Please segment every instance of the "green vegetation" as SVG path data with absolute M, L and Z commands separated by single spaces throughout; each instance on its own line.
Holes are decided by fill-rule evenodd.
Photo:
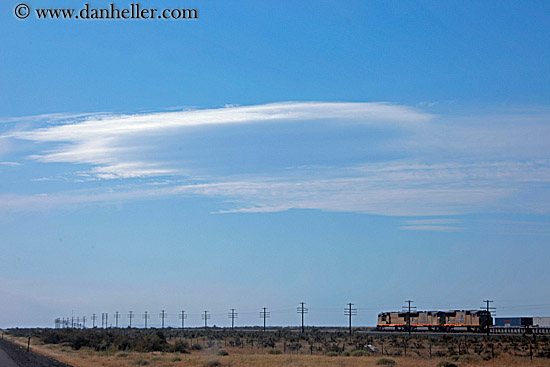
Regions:
M 381 358 L 376 361 L 376 365 L 383 366 L 393 366 L 397 363 L 392 359 L 388 358 Z

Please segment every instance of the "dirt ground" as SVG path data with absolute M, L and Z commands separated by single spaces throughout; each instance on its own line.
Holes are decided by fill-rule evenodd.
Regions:
M 145 353 L 118 351 L 97 351 L 87 348 L 74 350 L 67 346 L 55 344 L 44 344 L 39 342 L 32 345 L 32 350 L 36 352 L 76 367 L 92 367 L 101 366 L 114 367 L 151 366 L 170 367 L 174 366 L 205 367 L 227 366 L 234 367 L 278 367 L 283 366 L 312 367 L 316 366 L 327 367 L 378 366 L 377 362 L 382 358 L 389 358 L 395 361 L 395 366 L 412 367 L 436 366 L 444 361 L 449 361 L 449 358 L 439 358 L 391 356 L 338 356 L 295 354 L 283 354 L 273 355 L 264 350 L 260 350 L 252 348 L 236 348 L 232 347 L 224 348 L 228 355 L 220 356 L 220 349 L 214 348 L 198 351 L 193 351 L 189 354 L 158 352 Z M 550 359 L 546 358 L 530 358 L 501 354 L 490 360 L 475 361 L 471 360 L 453 361 L 457 366 L 531 366 L 550 367 Z M 8 336 L 5 338 L 21 345 L 26 345 L 26 338 L 20 338 Z

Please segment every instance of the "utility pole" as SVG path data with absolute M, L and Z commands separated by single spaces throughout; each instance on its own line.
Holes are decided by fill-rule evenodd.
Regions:
M 148 320 L 150 316 L 149 317 L 148 311 L 145 311 L 143 315 L 144 321 L 145 325 L 144 323 L 145 329 L 147 329 L 147 320 Z
M 263 330 L 265 333 L 266 329 L 266 319 L 269 318 L 270 318 L 270 312 L 267 312 L 267 308 L 265 307 L 264 306 L 263 311 L 260 311 L 260 318 L 263 318 Z
M 348 307 L 344 309 L 346 317 L 347 316 L 349 316 L 349 329 L 350 339 L 352 335 L 352 316 L 358 315 L 357 314 L 357 309 L 356 309 L 351 306 L 355 305 L 352 303 L 347 303 Z
M 167 317 L 166 312 L 165 314 L 165 310 L 162 310 L 160 316 L 160 317 L 162 321 L 162 327 L 160 328 L 164 329 L 164 326 L 165 320 Z
M 238 313 L 235 312 L 235 309 L 231 309 L 229 313 L 228 314 L 228 318 L 232 319 L 231 320 L 231 327 L 233 330 L 234 326 L 234 322 L 237 317 L 238 319 Z
M 205 314 L 201 316 L 205 323 L 205 329 L 207 329 L 207 320 L 211 318 L 211 315 L 207 313 L 209 312 L 205 310 L 204 313 Z
M 97 327 L 96 326 L 96 323 L 97 317 L 95 313 L 92 315 L 93 328 Z
M 416 307 L 414 306 L 410 306 L 412 305 L 410 304 L 415 302 L 411 300 L 407 300 L 408 306 L 404 306 L 403 309 L 404 307 L 407 311 L 407 326 L 409 337 L 411 334 L 411 309 L 416 309 Z
M 187 319 L 187 314 L 186 316 L 185 311 L 182 310 L 180 313 L 179 317 L 181 320 L 182 321 L 181 328 L 184 329 L 184 320 Z
M 491 303 L 495 302 L 491 300 L 485 300 L 482 302 L 486 303 L 487 318 L 486 323 L 486 332 L 488 337 L 490 333 L 490 322 L 492 315 L 492 311 L 497 309 L 494 307 L 490 307 L 490 303 Z
M 304 314 L 308 313 L 308 309 L 304 307 L 305 303 L 304 302 L 300 302 L 300 306 L 298 307 L 297 308 L 297 313 L 301 314 L 301 332 L 303 333 L 305 332 L 304 323 Z
M 108 326 L 108 314 L 106 313 L 102 313 L 102 328 L 107 328 Z
M 82 325 L 85 330 L 86 327 L 86 318 L 84 315 L 82 318 Z
M 134 318 L 134 314 L 133 311 L 129 311 L 128 317 L 129 319 L 129 328 L 133 327 L 132 326 L 132 319 Z
M 115 327 L 118 328 L 118 321 L 120 317 L 120 315 L 118 311 L 116 311 L 115 314 Z

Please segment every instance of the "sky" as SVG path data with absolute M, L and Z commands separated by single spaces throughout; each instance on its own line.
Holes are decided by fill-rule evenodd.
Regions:
M 303 1 L 297 2 L 140 0 L 142 8 L 197 8 L 198 19 L 136 20 L 37 19 L 34 8 L 109 7 L 109 0 L 28 0 L 31 16 L 20 20 L 13 14 L 19 0 L 0 3 L 0 328 L 32 326 L 54 327 L 54 318 L 90 316 L 120 311 L 122 327 L 130 310 L 137 315 L 133 326 L 143 325 L 142 312 L 150 312 L 149 326 L 160 326 L 159 312 L 166 309 L 168 325 L 179 326 L 178 312 L 186 310 L 188 326 L 202 326 L 201 312 L 211 312 L 210 325 L 229 326 L 228 311 L 233 308 L 240 314 L 236 325 L 259 325 L 262 306 L 272 313 L 267 325 L 297 325 L 300 320 L 295 308 L 303 301 L 309 309 L 306 325 L 347 325 L 343 307 L 351 301 L 358 310 L 354 325 L 373 326 L 378 312 L 400 310 L 408 299 L 420 310 L 479 309 L 488 298 L 499 316 L 550 316 L 550 62 L 550 3 L 543 1 Z M 119 0 L 116 7 L 129 8 L 131 1 Z

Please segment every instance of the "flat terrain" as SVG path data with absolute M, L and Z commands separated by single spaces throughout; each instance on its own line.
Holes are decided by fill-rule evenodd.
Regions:
M 227 331 L 215 332 L 192 330 L 183 332 L 176 329 L 157 330 L 153 329 L 143 330 L 116 329 L 70 330 L 36 330 L 30 347 L 36 352 L 77 367 L 108 366 L 178 366 L 201 367 L 229 366 L 233 367 L 324 366 L 376 366 L 381 357 L 393 360 L 396 366 L 412 367 L 435 366 L 445 361 L 460 366 L 531 366 L 550 367 L 550 341 L 547 337 L 517 336 L 492 337 L 451 335 L 439 337 L 417 336 L 408 337 L 402 334 L 384 336 L 380 335 L 372 336 L 357 334 L 351 339 L 343 333 L 327 333 L 313 331 L 303 334 L 289 333 L 285 331 L 266 333 L 257 332 L 249 333 Z M 27 339 L 18 331 L 5 338 L 25 346 Z M 375 353 L 364 346 L 369 343 L 378 349 Z
M 18 343 L 15 344 L 5 340 L 0 339 L 0 366 L 3 367 L 71 367 L 66 364 L 50 358 L 46 357 L 44 353 L 38 354 L 33 352 L 27 353 L 25 348 L 20 345 L 25 343 L 19 337 Z

